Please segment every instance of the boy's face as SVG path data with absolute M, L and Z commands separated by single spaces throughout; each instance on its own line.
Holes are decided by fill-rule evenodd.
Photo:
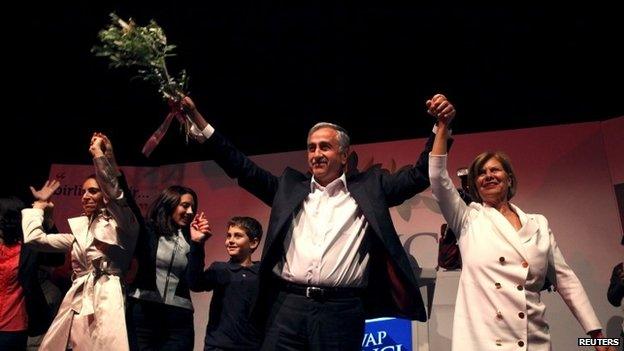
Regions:
M 228 228 L 226 236 L 225 244 L 227 252 L 232 259 L 239 261 L 245 260 L 246 258 L 251 256 L 252 252 L 255 250 L 258 245 L 258 239 L 250 239 L 245 230 L 239 226 L 233 225 Z

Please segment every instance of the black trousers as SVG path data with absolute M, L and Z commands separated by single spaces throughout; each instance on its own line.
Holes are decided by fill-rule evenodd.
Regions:
M 28 336 L 26 331 L 8 332 L 0 331 L 0 351 L 17 351 L 26 350 Z
M 139 350 L 143 351 L 152 350 L 185 351 L 192 351 L 194 344 L 194 334 L 193 311 L 179 307 L 137 299 L 129 297 L 128 300 L 127 320 L 129 341 L 131 350 Z
M 316 300 L 299 295 L 286 292 L 280 292 L 269 314 L 264 341 L 262 347 L 263 351 L 285 350 L 290 351 L 333 351 L 352 351 L 361 350 L 365 324 L 365 319 L 362 301 L 360 297 L 351 297 Z

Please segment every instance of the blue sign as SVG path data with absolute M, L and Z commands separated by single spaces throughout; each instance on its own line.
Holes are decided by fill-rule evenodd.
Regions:
M 366 321 L 365 332 L 362 344 L 362 351 L 412 351 L 412 328 L 410 320 L 391 318 L 380 318 Z

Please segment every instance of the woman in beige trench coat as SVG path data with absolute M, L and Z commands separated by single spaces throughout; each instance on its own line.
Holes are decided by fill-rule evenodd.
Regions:
M 117 179 L 119 173 L 112 155 L 112 146 L 104 134 L 95 133 L 91 140 L 89 150 L 94 159 L 95 175 L 86 179 L 83 185 L 82 203 L 84 215 L 68 219 L 72 233 L 66 234 L 47 235 L 42 228 L 43 209 L 51 205 L 49 198 L 55 189 L 44 186 L 31 209 L 24 209 L 22 223 L 24 235 L 24 243 L 41 251 L 56 252 L 71 251 L 72 276 L 73 282 L 62 303 L 56 316 L 42 342 L 40 350 L 64 350 L 70 348 L 76 351 L 85 350 L 129 350 L 124 311 L 124 296 L 121 278 L 129 266 L 138 234 L 138 224 L 135 216 L 127 204 L 126 196 L 120 188 Z

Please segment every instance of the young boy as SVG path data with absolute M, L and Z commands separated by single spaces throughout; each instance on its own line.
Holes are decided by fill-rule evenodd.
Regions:
M 205 291 L 213 291 L 205 340 L 204 350 L 259 350 L 262 338 L 249 320 L 250 309 L 258 291 L 258 276 L 259 262 L 252 262 L 251 255 L 258 246 L 262 236 L 262 227 L 258 221 L 250 217 L 233 217 L 228 221 L 225 247 L 231 259 L 227 262 L 214 262 L 201 274 L 192 274 L 191 270 L 203 266 L 205 256 L 203 243 L 194 243 L 191 248 L 189 260 L 189 276 L 199 277 L 189 282 L 191 290 L 196 292 Z

